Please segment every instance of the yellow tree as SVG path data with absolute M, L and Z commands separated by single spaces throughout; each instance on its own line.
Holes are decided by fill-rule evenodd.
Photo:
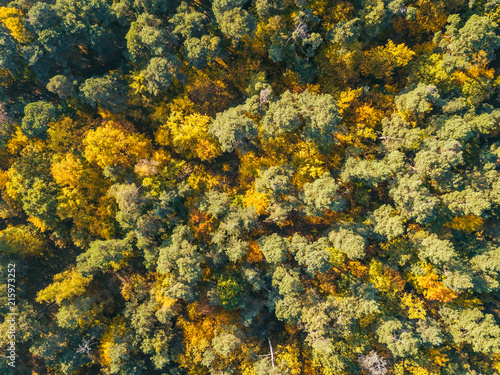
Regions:
M 84 153 L 87 160 L 91 163 L 95 163 L 103 169 L 110 166 L 116 166 L 127 167 L 135 164 L 137 160 L 147 158 L 150 153 L 151 146 L 149 141 L 143 135 L 135 133 L 128 129 L 120 123 L 109 121 L 106 124 L 88 132 L 83 142 L 85 148 Z
M 162 145 L 166 145 L 170 144 L 174 147 L 176 151 L 182 154 L 188 158 L 192 158 L 196 157 L 202 160 L 211 160 L 221 154 L 220 148 L 217 142 L 208 132 L 208 126 L 211 121 L 210 117 L 196 113 L 186 115 L 180 111 L 175 111 L 170 114 L 168 121 L 158 131 L 156 135 L 157 142 Z

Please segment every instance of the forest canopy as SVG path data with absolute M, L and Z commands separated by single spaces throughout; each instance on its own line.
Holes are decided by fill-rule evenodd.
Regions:
M 6 286 L 10 265 L 15 263 L 16 368 L 7 366 L 6 349 L 10 344 L 9 287 L 0 287 L 0 345 L 7 374 L 232 375 L 491 375 L 500 374 L 500 0 L 185 0 L 17 0 L 0 6 L 0 269 Z

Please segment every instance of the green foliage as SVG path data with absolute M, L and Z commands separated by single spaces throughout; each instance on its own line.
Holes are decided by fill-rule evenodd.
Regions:
M 123 87 L 119 81 L 114 77 L 110 75 L 106 75 L 106 76 L 88 79 L 80 86 L 80 90 L 88 104 L 94 106 L 98 105 L 106 109 L 116 112 L 123 108 Z
M 266 259 L 266 261 L 274 265 L 277 265 L 282 262 L 286 260 L 290 243 L 288 239 L 281 237 L 275 233 L 271 235 L 259 238 L 258 243 Z
M 42 101 L 39 101 L 28 104 L 24 109 L 24 116 L 22 120 L 21 128 L 24 134 L 30 138 L 37 137 L 44 137 L 48 127 L 48 123 L 54 119 L 55 115 L 55 108 L 53 104 Z
M 212 4 L 212 9 L 219 27 L 224 35 L 230 38 L 239 39 L 247 35 L 251 35 L 255 27 L 255 18 L 245 10 L 241 8 L 248 0 L 215 0 Z
M 150 60 L 147 68 L 142 72 L 146 83 L 147 90 L 152 94 L 157 95 L 162 91 L 167 89 L 171 85 L 172 80 L 178 73 L 180 62 L 175 58 L 169 59 L 161 57 L 157 57 Z
M 17 0 L 0 9 L 0 268 L 7 277 L 16 263 L 16 347 L 20 373 L 46 374 L 274 374 L 373 375 L 392 374 L 493 375 L 500 367 L 500 329 L 498 325 L 498 292 L 500 288 L 500 143 L 498 2 L 378 0 L 312 1 L 237 0 L 191 1 L 163 0 Z M 0 289 L 0 346 L 7 348 L 12 286 Z
M 409 357 L 416 355 L 419 347 L 419 341 L 413 332 L 413 329 L 406 323 L 404 323 L 397 319 L 393 318 L 382 322 L 376 331 L 379 342 L 386 345 L 387 347 L 395 357 Z
M 75 82 L 72 82 L 68 77 L 61 75 L 56 76 L 52 77 L 47 85 L 47 90 L 57 94 L 57 95 L 63 99 L 67 97 L 74 96 L 75 94 Z
M 360 259 L 365 256 L 365 252 L 366 240 L 360 235 L 355 233 L 353 230 L 344 228 L 338 228 L 340 229 L 330 232 L 329 236 L 329 240 L 334 248 L 346 254 L 349 258 L 354 259 Z
M 209 127 L 209 131 L 219 142 L 223 152 L 231 152 L 234 150 L 244 150 L 252 139 L 256 138 L 257 134 L 257 125 L 252 119 L 247 116 L 247 111 L 245 106 L 241 105 L 236 107 L 231 108 L 224 112 L 216 114 L 216 117 Z
M 471 345 L 473 350 L 478 353 L 489 353 L 498 352 L 500 345 L 500 328 L 491 314 L 483 314 L 478 308 L 472 308 L 454 309 L 445 307 L 440 310 L 440 314 L 449 328 L 454 341 L 458 344 L 465 343 Z

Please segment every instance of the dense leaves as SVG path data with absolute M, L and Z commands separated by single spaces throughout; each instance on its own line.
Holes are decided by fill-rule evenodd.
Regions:
M 500 64 L 500 7 L 498 1 L 428 0 L 297 0 L 293 1 L 247 0 L 180 1 L 174 0 L 16 0 L 0 8 L 0 268 L 5 276 L 16 265 L 15 298 L 10 286 L 0 289 L 0 347 L 9 346 L 10 307 L 15 299 L 17 374 L 286 375 L 492 375 L 500 373 Z

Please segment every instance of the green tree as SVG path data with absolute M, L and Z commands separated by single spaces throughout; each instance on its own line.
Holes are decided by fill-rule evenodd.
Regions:
M 44 137 L 48 127 L 49 122 L 55 119 L 55 108 L 53 104 L 42 101 L 38 101 L 28 104 L 24 109 L 24 116 L 22 121 L 21 128 L 24 134 L 30 138 L 39 137 Z
M 80 87 L 80 90 L 87 103 L 93 106 L 97 106 L 98 105 L 105 109 L 108 109 L 113 112 L 117 112 L 123 109 L 124 99 L 123 97 L 124 87 L 118 79 L 110 75 L 99 77 L 87 79 Z
M 251 36 L 255 28 L 256 19 L 252 15 L 242 8 L 243 6 L 248 0 L 215 0 L 212 4 L 212 9 L 220 29 L 224 35 L 230 38 L 239 39 L 247 35 Z

